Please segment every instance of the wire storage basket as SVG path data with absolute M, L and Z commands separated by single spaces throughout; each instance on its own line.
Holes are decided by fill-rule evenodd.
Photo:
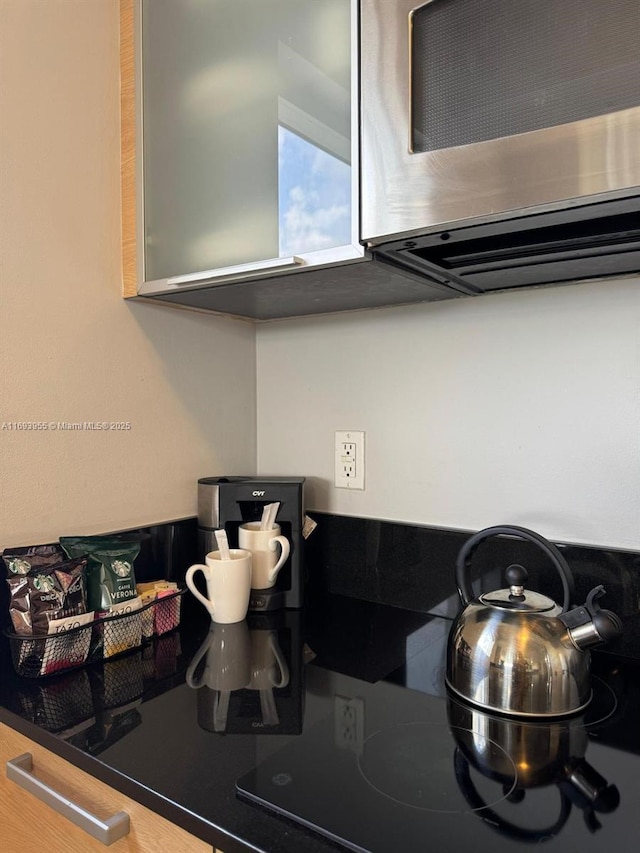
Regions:
M 9 642 L 13 666 L 17 674 L 29 678 L 37 678 L 67 672 L 91 663 L 100 662 L 141 647 L 142 644 L 175 629 L 180 622 L 181 604 L 184 588 L 156 599 L 130 612 L 97 618 L 87 624 L 69 629 L 57 634 L 21 636 L 9 630 L 3 631 Z

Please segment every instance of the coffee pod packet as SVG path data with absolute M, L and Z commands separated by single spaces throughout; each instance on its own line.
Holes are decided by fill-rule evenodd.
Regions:
M 87 613 L 87 600 L 85 583 L 86 557 L 77 557 L 73 559 L 48 565 L 34 560 L 26 573 L 22 573 L 28 560 L 12 557 L 4 563 L 14 568 L 9 568 L 9 572 L 15 572 L 7 580 L 10 598 L 9 611 L 15 633 L 22 636 L 45 635 L 49 632 L 50 621 Z
M 8 577 L 26 575 L 34 569 L 47 568 L 59 563 L 67 562 L 68 557 L 59 543 L 10 548 L 5 548 L 1 554 Z
M 134 562 L 140 551 L 140 541 L 115 537 L 89 536 L 87 537 L 60 537 L 60 544 L 70 557 L 86 555 L 88 560 L 87 573 L 87 587 L 88 609 L 98 611 L 108 610 L 116 605 L 137 597 L 134 569 Z

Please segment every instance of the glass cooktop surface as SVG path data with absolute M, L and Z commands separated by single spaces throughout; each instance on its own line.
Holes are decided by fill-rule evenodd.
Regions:
M 610 843 L 620 853 L 637 849 L 640 838 L 640 759 L 635 735 L 626 750 L 625 733 L 634 728 L 635 702 L 629 704 L 628 687 L 613 666 L 592 678 L 593 698 L 583 715 L 553 721 L 531 722 L 485 713 L 450 697 L 444 686 L 443 669 L 432 647 L 425 662 L 416 657 L 411 666 L 374 685 L 351 680 L 351 695 L 335 694 L 327 715 L 282 748 L 269 755 L 236 783 L 239 796 L 302 824 L 352 850 L 368 853 L 476 850 L 509 851 L 541 843 L 565 853 L 601 851 Z M 414 689 L 417 682 L 427 690 Z

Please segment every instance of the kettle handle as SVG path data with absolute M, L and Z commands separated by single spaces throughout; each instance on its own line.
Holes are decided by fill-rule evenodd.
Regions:
M 568 611 L 575 593 L 575 587 L 573 577 L 567 561 L 556 546 L 535 532 L 523 527 L 507 525 L 501 525 L 484 529 L 472 536 L 463 546 L 457 558 L 456 569 L 456 581 L 460 598 L 464 607 L 474 598 L 469 572 L 472 559 L 477 547 L 486 539 L 495 535 L 511 535 L 531 542 L 539 546 L 544 553 L 549 557 L 558 571 L 562 582 L 564 596 L 562 608 L 563 613 Z

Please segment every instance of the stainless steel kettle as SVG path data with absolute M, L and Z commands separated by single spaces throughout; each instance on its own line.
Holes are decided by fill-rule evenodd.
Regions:
M 612 639 L 622 633 L 622 623 L 616 614 L 600 608 L 598 599 L 605 594 L 604 586 L 597 586 L 590 592 L 584 605 L 570 608 L 575 586 L 569 566 L 557 547 L 535 532 L 521 527 L 505 525 L 487 528 L 474 535 L 465 543 L 457 558 L 456 581 L 464 609 L 453 624 L 448 641 L 446 683 L 450 690 L 463 699 L 484 709 L 517 716 L 540 717 L 562 716 L 579 712 L 587 706 L 591 697 L 589 647 Z M 505 572 L 508 588 L 473 597 L 469 566 L 477 548 L 485 539 L 498 535 L 514 536 L 536 544 L 549 557 L 559 573 L 563 587 L 563 606 L 542 594 L 524 590 L 528 572 L 521 566 L 512 564 Z

